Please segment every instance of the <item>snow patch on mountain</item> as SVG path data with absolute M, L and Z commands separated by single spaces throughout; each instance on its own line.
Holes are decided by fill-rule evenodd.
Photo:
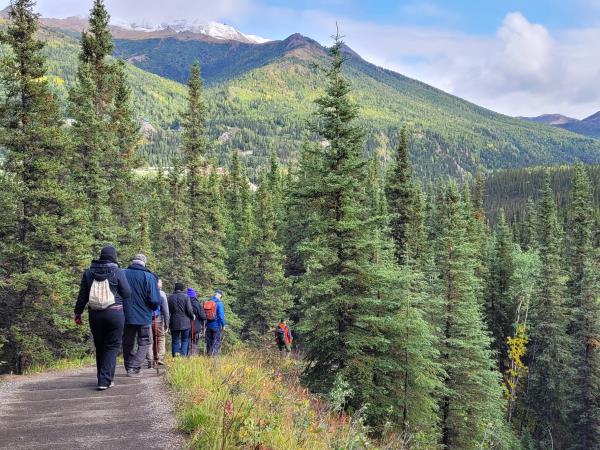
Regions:
M 196 19 L 191 21 L 184 19 L 180 19 L 167 23 L 155 24 L 143 22 L 139 23 L 135 23 L 120 21 L 113 21 L 113 25 L 132 30 L 145 32 L 168 31 L 172 31 L 177 33 L 188 32 L 202 34 L 216 39 L 227 40 L 233 40 L 242 42 L 259 44 L 271 41 L 255 35 L 245 34 L 233 27 L 229 25 L 213 21 L 207 22 Z

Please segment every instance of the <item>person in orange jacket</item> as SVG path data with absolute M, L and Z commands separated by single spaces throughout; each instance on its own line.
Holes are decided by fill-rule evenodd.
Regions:
M 280 352 L 286 351 L 286 356 L 289 357 L 291 350 L 291 346 L 293 339 L 291 332 L 284 319 L 281 320 L 275 331 L 276 341 Z

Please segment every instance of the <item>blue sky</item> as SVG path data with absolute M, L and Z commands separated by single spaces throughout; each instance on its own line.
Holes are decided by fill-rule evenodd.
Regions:
M 600 44 L 600 0 L 482 0 L 478 1 L 456 0 L 290 0 L 105 0 L 110 13 L 115 20 L 157 23 L 182 18 L 221 21 L 232 25 L 244 32 L 272 39 L 282 39 L 297 31 L 327 44 L 337 21 L 348 44 L 367 60 L 428 83 L 481 105 L 511 115 L 531 115 L 558 112 L 581 118 L 600 110 Z M 87 14 L 92 0 L 38 0 L 38 8 L 45 17 L 61 17 Z M 8 0 L 0 0 L 0 5 L 7 4 Z

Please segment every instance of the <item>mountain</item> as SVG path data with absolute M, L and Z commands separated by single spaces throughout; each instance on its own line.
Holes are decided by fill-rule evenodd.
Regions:
M 600 111 L 584 119 L 570 123 L 565 124 L 560 126 L 563 128 L 576 133 L 600 139 Z
M 206 40 L 210 42 L 219 41 L 232 41 L 253 44 L 263 44 L 270 40 L 257 36 L 243 33 L 232 26 L 212 21 L 208 22 L 195 19 L 191 20 L 181 19 L 175 21 L 158 24 L 144 23 L 132 23 L 118 20 L 111 22 L 110 28 L 114 38 L 136 39 L 141 40 L 159 37 L 164 38 L 170 37 L 182 40 Z M 48 27 L 76 33 L 80 33 L 86 29 L 88 25 L 87 18 L 79 16 L 73 16 L 59 19 L 51 18 L 41 18 L 41 22 Z M 8 7 L 3 12 L 7 15 Z
M 530 121 L 547 124 L 548 125 L 562 125 L 573 122 L 577 122 L 579 120 L 559 114 L 545 114 L 535 117 L 519 117 L 519 118 Z
M 520 117 L 520 119 L 542 123 L 559 127 L 573 132 L 579 134 L 595 138 L 600 138 L 600 111 L 584 119 L 580 120 L 557 114 L 546 114 L 535 117 Z
M 213 154 L 220 164 L 226 164 L 232 151 L 239 151 L 243 155 L 252 177 L 256 177 L 272 151 L 276 151 L 283 162 L 294 161 L 304 141 L 314 139 L 307 125 L 315 110 L 314 100 L 322 93 L 324 85 L 323 67 L 328 61 L 327 49 L 311 39 L 296 33 L 284 40 L 257 44 L 216 38 L 188 31 L 176 32 L 171 30 L 147 31 L 114 27 L 115 55 L 129 61 L 129 79 L 133 89 L 135 110 L 157 131 L 147 133 L 148 144 L 142 150 L 150 165 L 167 164 L 179 145 L 180 137 L 178 118 L 185 107 L 185 85 L 191 64 L 197 59 L 201 61 L 208 112 L 209 137 Z M 360 106 L 360 120 L 365 130 L 365 152 L 387 160 L 397 144 L 400 127 L 408 126 L 411 136 L 412 156 L 416 173 L 425 179 L 450 174 L 465 176 L 476 171 L 479 166 L 489 169 L 577 162 L 600 162 L 600 142 L 559 128 L 509 117 L 490 111 L 417 81 L 367 62 L 349 48 L 345 48 L 345 73 L 352 85 L 352 97 Z M 74 79 L 79 49 L 77 39 L 86 22 L 80 18 L 45 19 L 41 34 L 47 41 L 46 51 L 52 81 L 63 100 Z

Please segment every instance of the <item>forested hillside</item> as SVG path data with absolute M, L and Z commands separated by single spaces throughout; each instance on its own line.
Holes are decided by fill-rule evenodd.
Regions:
M 208 133 L 211 153 L 221 165 L 227 164 L 232 150 L 241 151 L 254 183 L 259 179 L 258 168 L 265 166 L 272 150 L 286 163 L 296 160 L 303 141 L 316 139 L 306 130 L 306 124 L 314 110 L 312 103 L 319 94 L 324 72 L 317 67 L 327 64 L 326 49 L 308 38 L 295 34 L 284 40 L 259 45 L 228 41 L 215 43 L 198 40 L 179 40 L 175 38 L 116 40 L 114 53 L 141 68 L 180 82 L 186 82 L 186 70 L 196 59 L 200 60 L 202 73 L 207 82 L 207 107 L 210 112 Z M 425 178 L 451 174 L 463 177 L 476 171 L 479 164 L 487 169 L 547 164 L 600 161 L 600 143 L 593 139 L 575 135 L 556 128 L 507 117 L 476 106 L 419 82 L 370 64 L 345 47 L 348 61 L 344 70 L 352 85 L 352 98 L 361 104 L 359 119 L 367 134 L 365 153 L 378 153 L 384 161 L 397 143 L 400 126 L 410 127 L 413 143 L 411 156 L 418 176 Z M 149 165 L 168 165 L 181 138 L 176 117 L 183 110 L 183 85 L 129 66 L 128 72 L 134 95 L 134 107 L 140 117 L 148 120 L 150 126 L 142 153 Z M 43 35 L 48 41 L 47 53 L 53 81 L 63 95 L 72 82 L 77 60 L 77 32 L 45 28 Z
M 441 176 L 431 188 L 417 181 L 410 151 L 418 160 L 424 138 L 409 120 L 387 157 L 366 157 L 370 137 L 365 117 L 386 122 L 369 103 L 368 89 L 354 89 L 358 69 L 338 35 L 321 72 L 303 63 L 305 54 L 290 55 L 221 86 L 204 89 L 199 63 L 192 65 L 181 114 L 177 116 L 181 143 L 169 168 L 152 176 L 138 176 L 140 139 L 134 95 L 129 80 L 136 75 L 112 57 L 113 45 L 103 0 L 94 0 L 89 32 L 83 34 L 68 100 L 51 94 L 57 81 L 48 76 L 32 0 L 15 0 L 7 32 L 0 35 L 2 44 L 11 50 L 0 58 L 0 145 L 5 151 L 0 170 L 0 331 L 0 369 L 20 373 L 60 358 L 79 357 L 91 352 L 89 337 L 73 307 L 82 273 L 105 244 L 117 246 L 119 262 L 124 265 L 141 251 L 168 291 L 179 281 L 205 295 L 222 288 L 227 318 L 226 351 L 239 346 L 258 353 L 273 348 L 273 330 L 281 318 L 289 318 L 305 389 L 336 407 L 319 417 L 304 408 L 288 408 L 303 430 L 320 433 L 341 422 L 338 431 L 353 441 L 345 446 L 332 433 L 329 447 L 428 450 L 586 450 L 600 448 L 600 295 L 598 221 L 594 215 L 594 185 L 597 170 L 578 164 L 554 177 L 568 189 L 568 202 L 557 202 L 551 174 L 545 175 L 540 194 L 527 204 L 526 214 L 507 221 L 503 210 L 491 227 L 485 209 L 486 201 L 503 197 L 502 189 L 529 183 L 519 171 L 499 173 L 487 186 L 482 170 L 474 180 Z M 219 175 L 212 160 L 213 142 L 209 137 L 220 109 L 259 116 L 264 95 L 288 104 L 293 114 L 297 103 L 288 101 L 294 91 L 283 71 L 313 83 L 314 111 L 302 131 L 316 137 L 302 146 L 296 163 L 281 167 L 274 148 L 253 190 L 244 159 L 233 149 L 227 172 Z M 285 391 L 273 389 L 271 374 L 249 368 L 247 372 L 215 373 L 208 388 L 182 403 L 185 429 L 195 434 L 200 420 L 214 432 L 219 423 L 204 415 L 222 411 L 221 433 L 231 431 L 236 447 L 246 445 L 249 435 L 228 418 L 276 405 L 256 387 L 258 377 L 278 402 Z M 249 422 L 253 448 L 262 448 L 296 433 L 289 420 Z M 212 373 L 205 371 L 197 377 L 182 364 L 171 367 L 174 384 L 194 386 Z M 202 436 L 192 435 L 193 443 L 202 448 Z M 403 81 L 387 73 L 389 85 Z M 375 80 L 360 71 L 367 86 Z M 73 121 L 64 127 L 64 110 Z M 207 404 L 226 395 L 226 403 Z M 304 394 L 290 401 L 310 401 Z

